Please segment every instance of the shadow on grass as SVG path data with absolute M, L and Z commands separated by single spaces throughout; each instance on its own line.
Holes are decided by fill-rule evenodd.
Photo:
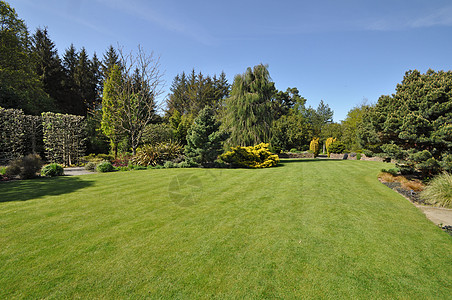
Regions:
M 26 180 L 22 180 L 3 182 L 0 183 L 0 202 L 25 201 L 49 195 L 60 195 L 73 192 L 77 190 L 91 186 L 95 183 L 92 181 L 81 179 L 77 177 L 58 177 L 56 178 L 43 178 Z

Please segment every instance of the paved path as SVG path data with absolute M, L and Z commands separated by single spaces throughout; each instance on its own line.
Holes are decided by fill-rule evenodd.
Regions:
M 437 225 L 442 224 L 442 226 L 452 226 L 452 209 L 441 208 L 416 205 L 426 216 L 427 218 Z

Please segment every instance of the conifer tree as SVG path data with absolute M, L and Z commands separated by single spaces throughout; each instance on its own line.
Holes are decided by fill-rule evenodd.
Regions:
M 276 88 L 270 77 L 267 66 L 261 64 L 248 69 L 243 75 L 236 75 L 230 94 L 230 97 L 225 100 L 225 109 L 224 122 L 225 128 L 229 129 L 231 133 L 228 143 L 231 146 L 241 145 L 242 146 L 249 146 L 258 144 L 262 142 L 269 142 L 271 137 L 271 125 L 275 117 L 272 110 L 273 104 L 273 99 L 276 92 Z
M 193 165 L 201 165 L 204 167 L 212 166 L 217 158 L 222 152 L 222 143 L 227 137 L 224 132 L 220 132 L 220 122 L 215 120 L 213 108 L 207 107 L 201 110 L 197 118 L 196 118 L 187 135 L 187 144 L 185 147 L 185 154 L 187 158 L 187 162 Z

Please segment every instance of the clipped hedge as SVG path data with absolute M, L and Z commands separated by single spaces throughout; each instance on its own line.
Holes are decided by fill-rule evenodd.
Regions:
M 264 168 L 276 166 L 279 162 L 279 158 L 278 155 L 271 153 L 268 148 L 270 144 L 263 143 L 253 146 L 245 147 L 239 146 L 235 147 L 231 147 L 231 151 L 229 151 L 219 156 L 221 160 L 234 167 L 255 168 Z
M 84 117 L 72 115 L 46 112 L 48 113 L 42 113 L 43 129 L 45 152 L 47 160 L 67 166 L 80 163 L 85 153 L 85 148 L 86 134 Z

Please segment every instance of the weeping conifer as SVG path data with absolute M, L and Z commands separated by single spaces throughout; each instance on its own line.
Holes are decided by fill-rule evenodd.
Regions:
M 249 146 L 258 144 L 262 142 L 269 142 L 271 137 L 271 125 L 274 118 L 272 108 L 273 104 L 272 102 L 276 92 L 275 86 L 270 77 L 268 66 L 261 64 L 248 69 L 244 74 L 235 76 L 234 82 L 230 93 L 230 97 L 225 100 L 225 107 L 224 122 L 225 128 L 230 131 L 230 137 L 228 141 L 228 145 L 233 146 Z

